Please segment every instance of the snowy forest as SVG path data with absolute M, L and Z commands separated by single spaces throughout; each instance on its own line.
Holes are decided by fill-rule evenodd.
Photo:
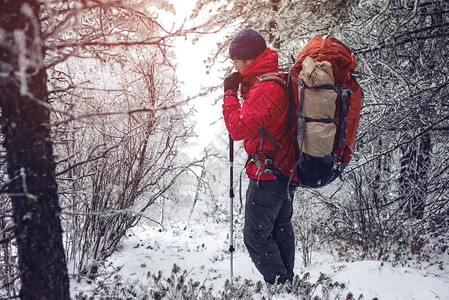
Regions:
M 428 299 L 449 299 L 449 63 L 449 2 L 445 0 L 192 0 L 0 0 L 0 299 Z M 296 240 L 295 280 L 288 292 L 281 286 L 267 287 L 251 263 L 243 243 L 243 215 L 238 195 L 245 194 L 248 178 L 238 178 L 246 159 L 242 143 L 235 144 L 233 219 L 230 214 L 228 152 L 228 136 L 221 113 L 223 79 L 233 71 L 227 48 L 234 35 L 244 28 L 256 29 L 265 37 L 270 48 L 278 51 L 281 65 L 287 66 L 309 39 L 318 34 L 332 35 L 345 43 L 358 58 L 354 75 L 364 92 L 355 152 L 341 179 L 321 189 L 296 189 L 293 222 Z M 360 281 L 362 268 L 385 270 L 382 282 Z M 234 278 L 230 278 L 229 251 L 231 225 L 236 249 Z M 199 65 L 181 71 L 191 58 Z M 405 281 L 396 281 L 392 274 L 402 273 Z M 188 84 L 193 77 L 198 85 Z

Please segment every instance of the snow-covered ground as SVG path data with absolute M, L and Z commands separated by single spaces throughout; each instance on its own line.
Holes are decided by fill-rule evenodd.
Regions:
M 159 227 L 141 226 L 130 231 L 128 237 L 123 244 L 123 248 L 112 256 L 106 263 L 108 267 L 106 271 L 120 270 L 114 274 L 115 278 L 121 278 L 124 284 L 134 285 L 136 299 L 140 299 L 154 287 L 147 278 L 148 272 L 155 275 L 160 270 L 163 277 L 170 277 L 173 264 L 177 264 L 182 270 L 187 270 L 188 278 L 201 282 L 217 291 L 223 290 L 225 282 L 230 276 L 230 258 L 229 253 L 228 224 L 211 223 L 204 219 L 203 223 L 198 223 L 188 226 L 184 223 L 174 223 L 165 227 L 165 231 Z M 390 263 L 374 261 L 340 262 L 331 256 L 323 253 L 314 253 L 312 265 L 306 268 L 302 266 L 301 252 L 298 247 L 297 252 L 295 272 L 302 277 L 304 273 L 309 272 L 311 276 L 310 282 L 315 282 L 322 272 L 335 281 L 346 284 L 347 288 L 341 295 L 343 300 L 350 291 L 356 299 L 362 294 L 364 299 L 401 299 L 405 300 L 416 299 L 449 299 L 449 260 L 446 255 L 443 264 L 431 264 L 427 263 L 411 266 L 394 266 Z M 263 280 L 261 276 L 254 267 L 240 240 L 234 240 L 237 250 L 234 254 L 234 276 L 238 276 L 255 281 Z M 93 284 L 71 282 L 72 295 L 85 290 L 87 295 L 93 288 Z M 302 299 L 297 296 L 283 295 L 281 299 Z

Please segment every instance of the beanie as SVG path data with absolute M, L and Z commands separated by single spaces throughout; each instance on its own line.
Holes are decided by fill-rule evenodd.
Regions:
M 235 60 L 245 60 L 254 59 L 266 50 L 267 46 L 265 40 L 262 35 L 258 32 L 252 29 L 244 29 L 238 33 L 232 40 L 229 47 L 229 55 L 230 59 Z

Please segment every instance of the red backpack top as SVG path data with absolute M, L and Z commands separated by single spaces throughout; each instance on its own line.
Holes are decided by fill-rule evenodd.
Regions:
M 356 60 L 355 56 L 347 46 L 337 39 L 331 36 L 325 35 L 317 35 L 310 40 L 303 48 L 300 52 L 291 71 L 292 76 L 298 77 L 302 69 L 302 64 L 308 56 L 319 62 L 328 61 L 332 64 L 332 70 L 335 82 L 334 85 L 338 87 L 344 85 L 351 91 L 350 96 L 346 99 L 346 103 L 342 103 L 341 99 L 341 92 L 338 93 L 338 97 L 336 102 L 335 119 L 341 120 L 346 123 L 337 125 L 337 133 L 335 138 L 334 147 L 337 157 L 337 163 L 348 164 L 354 152 L 356 136 L 360 115 L 362 94 L 361 90 L 356 80 L 352 77 L 356 64 Z M 295 99 L 298 99 L 298 86 L 296 82 L 292 82 Z M 342 104 L 346 107 L 345 116 L 340 116 L 341 108 Z M 345 131 L 342 136 L 340 131 L 343 126 Z M 342 138 L 342 144 L 337 144 Z

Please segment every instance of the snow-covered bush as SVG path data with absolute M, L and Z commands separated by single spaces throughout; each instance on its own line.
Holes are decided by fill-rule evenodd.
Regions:
M 288 299 L 320 300 L 341 299 L 363 299 L 363 297 L 355 298 L 352 293 L 346 291 L 345 284 L 335 282 L 329 277 L 324 274 L 320 275 L 316 282 L 310 282 L 310 274 L 306 273 L 301 277 L 296 275 L 293 282 L 282 285 L 268 285 L 259 281 L 245 280 L 239 277 L 235 277 L 232 282 L 227 279 L 223 291 L 215 289 L 208 285 L 208 280 L 201 282 L 189 278 L 189 272 L 174 264 L 170 277 L 166 278 L 162 276 L 161 272 L 154 273 L 148 272 L 146 279 L 140 280 L 136 278 L 128 279 L 117 276 L 110 276 L 98 279 L 92 286 L 90 291 L 80 292 L 73 297 L 77 300 L 99 299 L 172 299 L 202 299 L 206 300 L 257 299 L 277 299 L 281 297 Z

